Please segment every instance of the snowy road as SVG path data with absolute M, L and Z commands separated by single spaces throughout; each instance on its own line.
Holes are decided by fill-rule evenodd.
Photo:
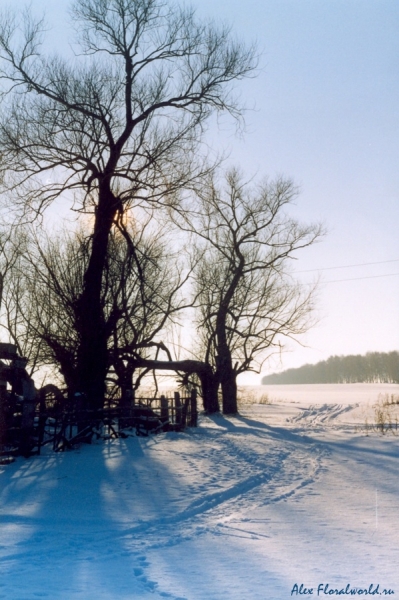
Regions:
M 289 599 L 296 583 L 314 589 L 313 598 L 320 584 L 369 588 L 370 584 L 392 589 L 399 596 L 399 532 L 399 442 L 396 436 L 367 435 L 335 424 L 351 416 L 350 410 L 324 404 L 302 407 L 284 405 L 251 406 L 237 418 L 203 418 L 199 428 L 186 433 L 172 433 L 146 438 L 131 438 L 82 447 L 79 451 L 22 460 L 0 469 L 0 597 L 9 600 L 31 600 L 37 598 L 93 600 L 165 598 L 195 600 L 282 600 Z

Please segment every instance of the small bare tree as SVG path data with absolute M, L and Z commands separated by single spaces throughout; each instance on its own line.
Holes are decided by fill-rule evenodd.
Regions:
M 0 340 L 14 344 L 19 355 L 28 359 L 29 375 L 35 373 L 40 366 L 41 342 L 36 339 L 32 345 L 33 324 L 32 322 L 33 308 L 30 297 L 28 281 L 25 270 L 25 259 L 29 243 L 24 230 L 14 224 L 0 232 Z
M 85 392 L 93 408 L 102 404 L 108 365 L 107 326 L 101 298 L 109 237 L 114 223 L 123 217 L 125 211 L 138 206 L 162 206 L 174 196 L 172 192 L 194 183 L 209 167 L 201 156 L 199 149 L 206 120 L 215 111 L 227 111 L 236 117 L 241 113 L 232 94 L 232 83 L 248 75 L 255 68 L 254 50 L 245 48 L 233 39 L 227 29 L 197 22 L 193 11 L 162 0 L 75 0 L 71 8 L 79 46 L 75 60 L 43 56 L 40 50 L 45 25 L 24 13 L 20 19 L 9 13 L 0 16 L 0 77 L 2 81 L 2 111 L 0 122 L 1 167 L 0 174 L 1 188 L 13 191 L 13 211 L 18 204 L 25 210 L 41 211 L 59 197 L 74 198 L 75 208 L 94 214 L 94 221 L 88 259 L 85 267 L 82 290 L 75 304 L 78 345 L 74 379 L 78 391 Z
M 104 296 L 109 304 L 105 308 L 111 332 L 108 343 L 111 371 L 108 375 L 108 381 L 115 381 L 121 389 L 137 389 L 143 376 L 149 370 L 144 367 L 145 360 L 158 360 L 160 354 L 172 361 L 172 356 L 167 343 L 174 325 L 178 325 L 180 315 L 191 303 L 184 291 L 188 279 L 192 269 L 187 255 L 181 247 L 172 251 L 169 242 L 169 229 L 165 224 L 161 230 L 154 230 L 154 221 L 150 214 L 141 229 L 128 227 L 120 224 L 110 238 L 109 253 L 104 280 Z
M 314 287 L 303 288 L 289 275 L 288 260 L 295 258 L 297 251 L 314 243 L 324 232 L 320 225 L 302 226 L 283 211 L 297 193 L 291 181 L 279 179 L 271 183 L 265 182 L 256 186 L 245 182 L 237 169 L 227 173 L 225 188 L 220 189 L 213 180 L 197 192 L 198 207 L 196 215 L 187 211 L 180 219 L 180 226 L 202 239 L 202 258 L 194 273 L 195 289 L 199 302 L 197 325 L 201 343 L 203 360 L 212 366 L 217 387 L 221 384 L 224 414 L 237 413 L 237 375 L 247 371 L 260 372 L 263 363 L 271 353 L 282 346 L 284 338 L 298 336 L 312 324 L 310 317 L 314 301 Z

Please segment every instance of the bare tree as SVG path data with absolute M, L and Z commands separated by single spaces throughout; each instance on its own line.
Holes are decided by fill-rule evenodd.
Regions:
M 253 48 L 247 49 L 233 39 L 227 29 L 197 22 L 193 12 L 162 0 L 75 0 L 71 10 L 78 32 L 79 52 L 74 61 L 40 54 L 44 27 L 43 21 L 35 21 L 26 12 L 20 19 L 8 13 L 0 18 L 0 74 L 3 84 L 2 115 L 0 121 L 1 166 L 0 178 L 3 188 L 13 191 L 13 205 L 39 212 L 59 197 L 74 197 L 75 208 L 94 214 L 92 239 L 81 292 L 75 306 L 78 346 L 74 379 L 76 388 L 86 394 L 92 406 L 99 406 L 103 399 L 108 361 L 107 328 L 101 297 L 109 236 L 114 223 L 122 218 L 126 211 L 139 205 L 163 205 L 175 196 L 172 192 L 195 182 L 209 167 L 200 158 L 199 146 L 206 120 L 213 111 L 227 111 L 238 117 L 239 110 L 232 94 L 231 84 L 252 72 L 255 62 Z
M 134 232 L 131 226 L 124 227 L 123 235 L 116 227 L 111 231 L 101 289 L 101 305 L 103 309 L 107 335 L 107 379 L 123 389 L 131 389 L 134 371 L 142 366 L 134 363 L 137 358 L 157 358 L 159 350 L 167 351 L 164 341 L 167 329 L 186 304 L 181 291 L 190 271 L 182 265 L 178 258 L 168 252 L 161 232 L 156 233 L 153 226 L 146 237 L 146 229 L 150 222 L 150 217 L 141 229 L 136 222 Z M 12 269 L 7 291 L 9 319 L 3 324 L 7 329 L 34 352 L 39 363 L 59 370 L 68 388 L 72 391 L 76 388 L 76 365 L 78 358 L 79 339 L 76 324 L 76 308 L 84 283 L 84 275 L 90 256 L 90 240 L 82 229 L 72 233 L 64 231 L 61 236 L 49 238 L 43 231 L 40 237 L 32 233 L 18 264 Z M 125 236 L 129 237 L 131 244 L 126 244 Z
M 24 267 L 24 261 L 29 244 L 24 230 L 13 225 L 0 232 L 0 339 L 15 345 L 19 355 L 28 359 L 29 376 L 35 373 L 40 366 L 41 341 L 37 339 L 32 346 L 32 318 L 33 308 L 29 292 L 29 286 Z
M 130 397 L 130 391 L 138 389 L 144 376 L 153 369 L 174 371 L 178 373 L 197 374 L 202 383 L 204 404 L 208 410 L 217 404 L 215 392 L 212 386 L 213 376 L 210 366 L 200 361 L 174 359 L 168 344 L 171 327 L 178 326 L 180 313 L 193 305 L 183 290 L 193 270 L 183 247 L 170 253 L 167 243 L 169 228 L 155 229 L 155 220 L 148 216 L 142 227 L 122 224 L 111 231 L 102 286 L 101 298 L 107 329 L 107 395 L 120 398 L 122 403 Z M 42 366 L 58 384 L 62 379 L 71 392 L 75 389 L 76 364 L 79 341 L 75 324 L 75 307 L 83 286 L 84 274 L 90 254 L 90 241 L 83 229 L 73 232 L 64 231 L 61 235 L 49 237 L 46 233 L 20 228 L 13 244 L 8 239 L 0 256 L 0 264 L 4 282 L 3 304 L 0 322 L 6 340 L 16 344 L 19 354 L 27 357 L 31 375 Z
M 197 322 L 203 360 L 212 366 L 216 385 L 221 385 L 224 413 L 237 413 L 237 376 L 246 371 L 259 372 L 265 359 L 283 343 L 284 338 L 297 336 L 310 326 L 315 291 L 313 287 L 302 288 L 289 274 L 288 261 L 296 257 L 297 251 L 314 243 L 324 233 L 320 225 L 303 226 L 288 216 L 284 210 L 296 194 L 293 183 L 282 178 L 270 183 L 264 182 L 257 186 L 245 182 L 237 169 L 227 173 L 225 189 L 220 189 L 213 180 L 197 191 L 198 211 L 196 215 L 187 211 L 180 219 L 180 226 L 202 239 L 202 259 L 194 272 L 196 294 L 199 299 L 199 309 Z
M 192 270 L 188 257 L 183 248 L 179 247 L 172 251 L 168 240 L 170 228 L 165 226 L 161 230 L 154 230 L 153 219 L 149 216 L 141 229 L 128 227 L 121 224 L 110 239 L 109 250 L 109 261 L 106 267 L 104 281 L 104 294 L 110 304 L 104 308 L 110 324 L 109 349 L 111 371 L 108 376 L 108 381 L 115 381 L 121 389 L 138 389 L 142 378 L 150 367 L 145 367 L 145 360 L 158 360 L 160 353 L 169 361 L 173 360 L 167 341 L 170 337 L 171 329 L 178 324 L 180 315 L 184 309 L 191 305 L 191 300 L 187 301 L 184 289 Z

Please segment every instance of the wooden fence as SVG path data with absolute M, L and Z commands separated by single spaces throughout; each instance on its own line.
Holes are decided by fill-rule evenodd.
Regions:
M 120 406 L 116 402 L 99 410 L 80 409 L 77 402 L 74 407 L 51 406 L 40 403 L 23 403 L 12 412 L 12 417 L 6 422 L 4 412 L 0 410 L 0 422 L 2 433 L 0 455 L 14 454 L 28 456 L 33 453 L 39 454 L 43 445 L 51 445 L 56 452 L 71 448 L 82 442 L 90 443 L 95 438 L 109 439 L 115 437 L 126 437 L 128 430 L 135 430 L 137 435 L 147 435 L 164 431 L 178 431 L 187 427 L 196 427 L 198 419 L 197 398 L 196 390 L 194 388 L 189 396 L 181 397 L 178 391 L 171 397 L 162 395 L 158 398 L 137 398 L 131 401 L 128 406 Z
M 161 422 L 165 424 L 166 430 L 183 428 L 187 426 L 196 428 L 198 420 L 197 393 L 194 388 L 188 396 L 181 397 L 179 392 L 174 392 L 173 397 L 169 397 L 162 395 L 158 398 L 136 398 L 131 407 L 131 416 L 134 418 L 140 415 L 140 412 L 143 411 L 142 419 L 145 420 L 145 410 L 150 417 L 152 412 L 158 417 Z

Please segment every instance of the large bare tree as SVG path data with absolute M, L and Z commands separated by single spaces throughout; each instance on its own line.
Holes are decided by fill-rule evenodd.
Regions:
M 266 358 L 283 344 L 284 338 L 297 336 L 310 326 L 315 287 L 301 287 L 290 274 L 289 263 L 301 249 L 311 245 L 324 233 L 320 225 L 303 226 L 288 215 L 285 209 L 297 193 L 291 181 L 282 179 L 257 185 L 246 182 L 237 170 L 231 170 L 226 177 L 224 185 L 216 185 L 214 178 L 197 191 L 198 211 L 196 215 L 187 211 L 179 221 L 181 227 L 191 232 L 203 242 L 201 249 L 202 257 L 194 273 L 195 289 L 199 304 L 197 324 L 200 341 L 200 349 L 203 360 L 212 366 L 216 386 L 222 385 L 223 413 L 237 413 L 237 375 L 247 371 L 259 372 Z
M 41 55 L 44 24 L 25 13 L 20 18 L 8 13 L 0 17 L 0 76 L 2 80 L 2 112 L 0 120 L 1 178 L 3 189 L 12 191 L 13 205 L 39 212 L 58 198 L 73 200 L 75 208 L 94 213 L 92 235 L 82 291 L 76 301 L 78 347 L 74 381 L 77 390 L 85 393 L 93 407 L 100 405 L 104 394 L 108 355 L 106 324 L 100 297 L 110 232 L 115 222 L 124 218 L 126 211 L 137 206 L 162 205 L 174 198 L 174 191 L 193 183 L 209 167 L 200 158 L 199 146 L 206 121 L 213 111 L 227 111 L 238 117 L 239 110 L 232 94 L 232 83 L 252 72 L 255 64 L 253 48 L 246 49 L 232 38 L 228 29 L 197 21 L 193 11 L 162 0 L 75 0 L 71 10 L 75 28 L 79 29 L 76 59 Z

